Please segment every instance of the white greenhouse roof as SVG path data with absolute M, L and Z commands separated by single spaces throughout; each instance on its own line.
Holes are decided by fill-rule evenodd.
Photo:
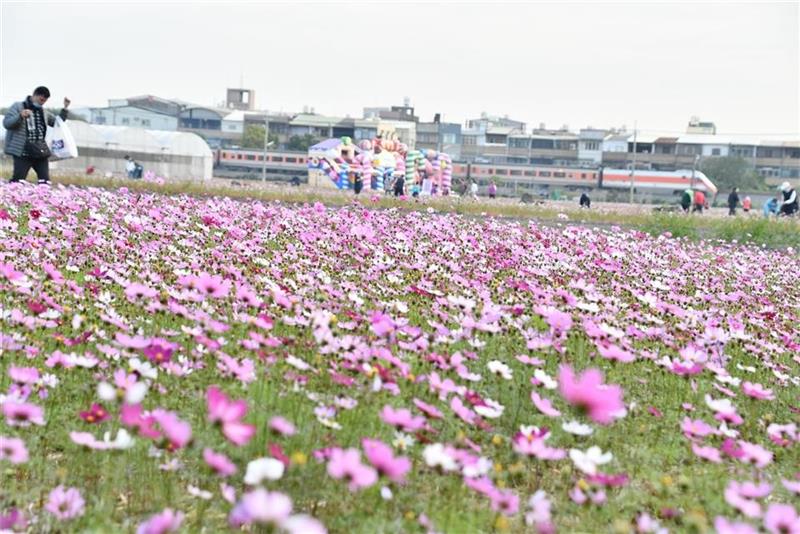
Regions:
M 194 133 L 144 129 L 132 127 L 100 125 L 92 124 L 81 121 L 66 121 L 68 126 L 79 148 L 90 148 L 175 155 L 197 157 L 214 157 L 206 141 Z M 0 140 L 4 140 L 6 133 L 5 128 L 0 128 Z

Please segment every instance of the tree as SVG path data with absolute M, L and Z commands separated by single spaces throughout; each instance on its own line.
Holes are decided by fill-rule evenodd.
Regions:
M 250 148 L 263 149 L 264 145 L 264 134 L 265 130 L 264 126 L 252 124 L 245 127 L 242 139 L 242 148 Z M 270 132 L 268 141 L 277 145 L 278 141 L 278 136 Z
M 290 137 L 288 145 L 288 150 L 303 151 L 307 151 L 310 147 L 318 142 L 316 138 L 312 135 L 307 133 L 302 136 L 294 135 Z
M 763 178 L 755 171 L 745 159 L 737 156 L 720 157 L 708 158 L 703 161 L 701 167 L 701 171 L 718 187 L 720 192 L 730 191 L 734 186 L 744 190 L 762 190 L 767 188 Z

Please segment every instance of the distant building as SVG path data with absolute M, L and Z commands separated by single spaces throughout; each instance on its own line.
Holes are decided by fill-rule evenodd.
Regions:
M 706 122 L 700 121 L 698 117 L 691 117 L 686 130 L 686 134 L 709 134 L 713 135 L 716 134 L 716 125 L 712 122 Z
M 226 107 L 229 109 L 233 109 L 247 111 L 251 111 L 255 109 L 255 91 L 252 89 L 228 88 L 226 98 Z
M 88 108 L 87 119 L 90 123 L 102 125 L 139 127 L 148 129 L 174 131 L 178 129 L 178 116 L 181 106 L 175 102 L 150 95 L 144 95 L 123 99 L 110 99 L 108 107 L 98 107 Z

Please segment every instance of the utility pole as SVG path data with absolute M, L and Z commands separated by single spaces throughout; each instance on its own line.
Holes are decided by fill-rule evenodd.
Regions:
M 262 167 L 262 182 L 266 181 L 267 150 L 268 146 L 269 123 L 268 118 L 268 113 L 265 109 L 264 129 L 265 127 L 264 142 L 263 156 Z
M 694 161 L 693 162 L 691 180 L 691 189 L 694 189 L 695 185 L 695 177 L 696 167 L 700 157 L 699 155 L 695 155 Z
M 636 165 L 637 143 L 637 124 L 635 120 L 634 127 L 633 157 L 632 162 L 630 188 L 629 203 L 633 204 L 634 200 L 634 180 Z

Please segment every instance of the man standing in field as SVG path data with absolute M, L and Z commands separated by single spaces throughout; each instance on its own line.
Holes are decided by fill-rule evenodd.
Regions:
M 7 130 L 4 153 L 13 157 L 13 174 L 10 182 L 17 182 L 24 181 L 32 167 L 36 173 L 39 184 L 50 184 L 49 163 L 50 152 L 46 142 L 47 127 L 55 125 L 56 117 L 44 109 L 44 105 L 50 97 L 50 92 L 47 87 L 39 86 L 34 91 L 32 95 L 28 96 L 22 101 L 14 103 L 8 111 L 3 120 L 3 125 Z M 65 97 L 63 108 L 59 114 L 62 120 L 67 120 L 68 113 L 67 109 L 70 103 L 69 99 Z
M 739 203 L 738 188 L 734 187 L 728 197 L 729 216 L 735 216 L 736 212 L 736 208 Z
M 705 195 L 702 190 L 697 190 L 694 194 L 694 204 L 692 212 L 698 212 L 702 214 L 703 209 L 705 205 L 706 200 Z

